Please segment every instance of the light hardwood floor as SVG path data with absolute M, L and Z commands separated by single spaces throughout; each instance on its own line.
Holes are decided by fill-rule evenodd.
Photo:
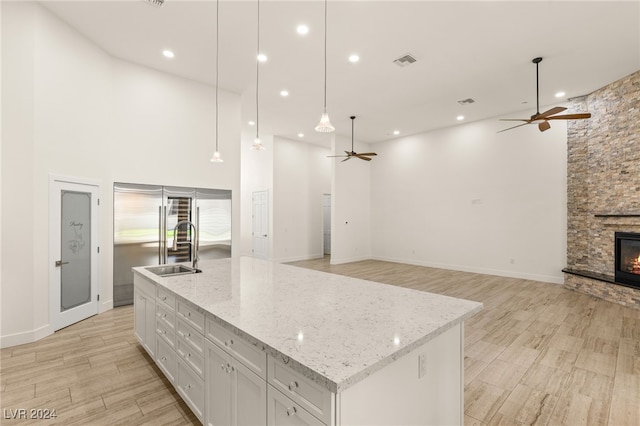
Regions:
M 640 425 L 640 312 L 565 289 L 559 285 L 377 261 L 365 261 L 342 265 L 330 265 L 326 259 L 293 263 L 298 266 L 484 302 L 485 309 L 466 322 L 465 331 L 465 425 L 500 424 L 509 425 L 532 424 L 565 425 Z M 133 337 L 133 309 L 129 306 L 112 310 L 71 326 L 37 342 L 2 350 L 0 362 L 0 407 L 4 410 L 23 408 L 57 409 L 57 424 L 177 424 L 198 424 L 197 420 Z M 54 422 L 30 420 L 19 423 L 49 424 Z M 14 420 L 0 419 L 2 425 L 19 424 Z

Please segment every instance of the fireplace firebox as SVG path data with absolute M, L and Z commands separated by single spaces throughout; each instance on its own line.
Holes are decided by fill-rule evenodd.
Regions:
M 639 289 L 640 289 L 640 233 L 631 233 L 615 232 L 615 282 Z

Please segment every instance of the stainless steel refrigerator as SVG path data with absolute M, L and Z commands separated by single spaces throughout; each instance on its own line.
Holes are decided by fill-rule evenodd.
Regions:
M 198 230 L 200 242 L 199 259 L 206 259 L 231 257 L 231 190 L 174 187 L 123 183 L 114 183 L 114 307 L 133 303 L 133 274 L 130 268 L 139 266 L 192 261 L 193 247 L 191 227 L 181 226 L 175 236 L 174 228 L 178 221 L 187 220 L 193 222 Z M 177 251 L 172 251 L 173 238 L 178 238 Z

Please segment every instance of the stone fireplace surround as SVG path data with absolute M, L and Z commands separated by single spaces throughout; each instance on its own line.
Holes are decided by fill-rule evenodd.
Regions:
M 591 119 L 568 121 L 567 148 L 568 152 L 567 175 L 567 267 L 565 271 L 565 287 L 586 293 L 619 304 L 640 309 L 640 290 L 615 284 L 614 275 L 614 232 L 640 232 L 640 70 L 586 96 L 572 100 L 570 112 L 587 111 L 592 113 Z

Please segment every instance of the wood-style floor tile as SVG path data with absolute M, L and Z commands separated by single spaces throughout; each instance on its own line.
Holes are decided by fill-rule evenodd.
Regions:
M 331 266 L 328 258 L 294 263 L 299 266 L 482 302 L 485 309 L 465 323 L 465 417 L 465 425 L 522 425 L 526 424 L 631 426 L 640 425 L 640 394 L 640 310 L 620 306 L 552 284 L 371 260 Z M 49 408 L 57 410 L 57 425 L 200 425 L 198 420 L 135 339 L 133 332 L 133 308 L 128 306 L 108 311 L 66 328 L 37 342 L 0 350 L 0 409 Z M 31 420 L 9 423 L 47 425 L 55 422 Z

